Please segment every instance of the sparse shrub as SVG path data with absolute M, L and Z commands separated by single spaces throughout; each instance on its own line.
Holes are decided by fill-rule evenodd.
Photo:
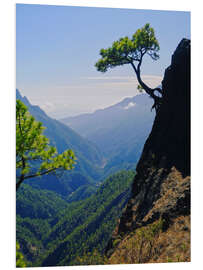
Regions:
M 112 258 L 112 262 L 114 263 L 121 262 L 125 264 L 132 263 L 145 263 L 149 261 L 151 257 L 156 255 L 156 254 L 160 251 L 155 248 L 155 243 L 158 236 L 161 231 L 162 231 L 163 221 L 161 218 L 153 223 L 146 226 L 139 228 L 135 231 L 133 237 L 131 233 L 128 241 L 122 246 L 118 248 L 119 252 L 117 256 L 117 257 Z M 114 244 L 116 244 L 115 241 L 117 240 L 114 240 Z
M 107 258 L 99 252 L 95 249 L 91 252 L 88 252 L 82 255 L 83 256 L 78 256 L 74 261 L 73 265 L 102 265 L 107 264 Z
M 188 248 L 184 242 L 181 246 L 181 250 L 184 252 L 187 251 Z
M 167 261 L 169 263 L 173 262 L 174 261 L 170 258 L 168 258 Z
M 113 241 L 113 247 L 115 247 L 120 243 L 120 239 L 117 239 Z

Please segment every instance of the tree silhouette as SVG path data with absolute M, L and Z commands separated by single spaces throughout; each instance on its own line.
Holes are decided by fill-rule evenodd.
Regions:
M 158 60 L 159 58 L 158 52 L 160 48 L 157 40 L 155 36 L 154 29 L 150 27 L 150 23 L 146 23 L 144 27 L 139 29 L 133 34 L 132 39 L 130 39 L 127 37 L 120 38 L 118 41 L 113 42 L 112 46 L 106 49 L 101 49 L 100 52 L 101 57 L 95 65 L 98 71 L 102 72 L 106 72 L 109 68 L 113 68 L 117 66 L 121 66 L 127 64 L 131 65 L 136 74 L 137 78 L 139 84 L 138 89 L 144 89 L 147 94 L 154 100 L 154 104 L 151 108 L 155 108 L 156 112 L 157 112 L 161 104 L 162 94 L 162 89 L 158 88 L 151 88 L 144 83 L 141 77 L 141 66 L 143 59 L 144 55 L 148 55 L 154 60 Z

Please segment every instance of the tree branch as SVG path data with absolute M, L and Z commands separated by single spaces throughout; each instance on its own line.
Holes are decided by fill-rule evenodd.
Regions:
M 56 169 L 60 169 L 58 168 L 54 168 L 50 169 L 44 172 L 38 174 L 34 174 L 26 176 L 23 175 L 23 178 L 21 174 L 20 179 L 17 183 L 16 186 L 16 191 L 17 191 L 23 181 L 27 179 L 35 177 L 44 175 L 56 170 Z
M 26 176 L 23 178 L 26 179 L 31 178 L 44 175 L 56 170 L 56 169 L 60 169 L 58 168 L 53 168 L 51 169 L 50 169 L 46 171 L 42 172 L 38 174 L 34 174 Z

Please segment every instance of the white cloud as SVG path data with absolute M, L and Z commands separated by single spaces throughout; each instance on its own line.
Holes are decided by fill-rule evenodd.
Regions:
M 127 110 L 137 105 L 135 104 L 137 103 L 129 102 L 129 104 L 123 108 L 126 110 Z

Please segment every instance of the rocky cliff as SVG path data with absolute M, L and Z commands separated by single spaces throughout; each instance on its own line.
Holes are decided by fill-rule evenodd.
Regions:
M 151 132 L 144 146 L 143 152 L 137 167 L 137 171 L 132 188 L 132 196 L 118 223 L 111 240 L 108 245 L 106 251 L 110 263 L 135 263 L 158 262 L 181 261 L 190 261 L 190 41 L 184 38 L 179 44 L 172 57 L 171 64 L 166 70 L 162 84 L 163 93 L 162 104 L 159 111 L 156 116 Z

